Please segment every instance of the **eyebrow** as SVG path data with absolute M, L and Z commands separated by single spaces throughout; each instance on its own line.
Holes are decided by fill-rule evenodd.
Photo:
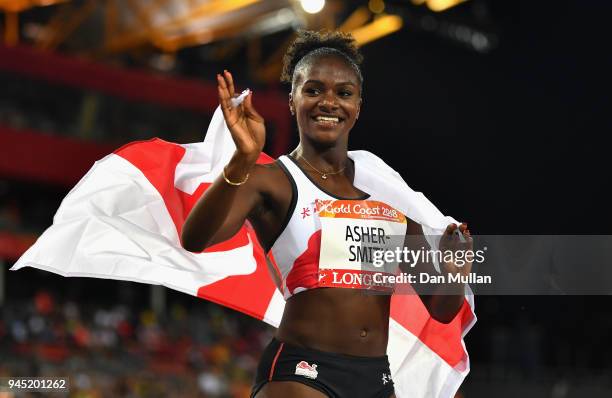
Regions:
M 344 82 L 341 82 L 336 84 L 336 86 L 350 85 L 355 86 L 356 86 L 356 84 L 352 82 L 348 81 Z M 306 81 L 302 84 L 312 83 L 321 84 L 325 84 L 321 81 L 312 79 L 310 79 Z

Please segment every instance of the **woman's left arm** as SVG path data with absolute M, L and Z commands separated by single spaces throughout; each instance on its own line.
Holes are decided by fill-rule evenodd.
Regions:
M 440 254 L 440 274 L 436 271 L 431 261 L 419 261 L 412 264 L 401 264 L 403 271 L 415 275 L 415 282 L 412 286 L 423 302 L 432 317 L 441 323 L 449 323 L 454 319 L 464 304 L 465 298 L 465 285 L 458 276 L 467 276 L 471 271 L 473 259 L 469 262 L 465 257 L 466 253 L 473 250 L 473 241 L 466 224 L 457 225 L 449 224 L 441 237 L 438 249 Z M 413 235 L 409 230 L 406 237 L 405 246 L 413 250 L 426 249 L 429 247 L 419 225 L 420 235 Z M 460 256 L 456 254 L 462 251 L 464 255 Z

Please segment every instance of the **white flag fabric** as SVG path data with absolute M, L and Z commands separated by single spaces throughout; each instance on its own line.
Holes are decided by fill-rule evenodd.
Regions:
M 248 221 L 235 236 L 200 253 L 191 253 L 181 248 L 179 238 L 181 229 L 190 210 L 208 186 L 215 180 L 229 160 L 235 148 L 219 107 L 214 114 L 204 142 L 182 145 L 156 139 L 131 143 L 98 161 L 63 200 L 51 225 L 10 269 L 15 270 L 28 266 L 67 276 L 80 276 L 124 280 L 161 285 L 209 300 L 248 314 L 276 327 L 280 322 L 284 307 L 284 299 L 269 275 L 266 257 Z M 464 304 L 456 318 L 448 324 L 439 323 L 431 317 L 417 295 L 392 295 L 388 352 L 397 397 L 453 397 L 469 370 L 469 358 L 462 338 L 475 322 L 473 297 L 468 287 Z M 444 215 L 420 193 L 412 190 L 395 171 L 374 155 L 366 151 L 352 151 L 348 153 L 355 163 L 355 186 L 366 193 L 376 191 L 382 199 L 422 226 L 425 235 L 440 235 L 447 225 L 455 220 Z M 274 160 L 263 153 L 257 161 L 264 164 Z M 430 245 L 436 247 L 438 242 L 429 240 Z

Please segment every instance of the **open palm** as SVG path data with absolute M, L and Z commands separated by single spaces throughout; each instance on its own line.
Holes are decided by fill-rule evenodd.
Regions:
M 262 150 L 265 142 L 265 129 L 264 120 L 254 108 L 252 104 L 252 92 L 247 95 L 242 104 L 233 107 L 231 99 L 236 96 L 232 76 L 227 70 L 223 74 L 217 74 L 219 102 L 228 128 L 236 145 L 237 150 L 244 155 L 256 158 Z

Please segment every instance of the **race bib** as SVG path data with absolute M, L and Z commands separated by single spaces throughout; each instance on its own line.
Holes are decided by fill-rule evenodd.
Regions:
M 319 287 L 334 287 L 368 289 L 380 291 L 393 291 L 393 285 L 388 277 L 394 274 L 398 264 L 383 264 L 376 260 L 376 253 L 393 250 L 403 243 L 407 225 L 406 217 L 398 210 L 382 202 L 367 200 L 331 200 L 317 202 L 315 206 L 321 225 L 321 242 L 319 262 Z

